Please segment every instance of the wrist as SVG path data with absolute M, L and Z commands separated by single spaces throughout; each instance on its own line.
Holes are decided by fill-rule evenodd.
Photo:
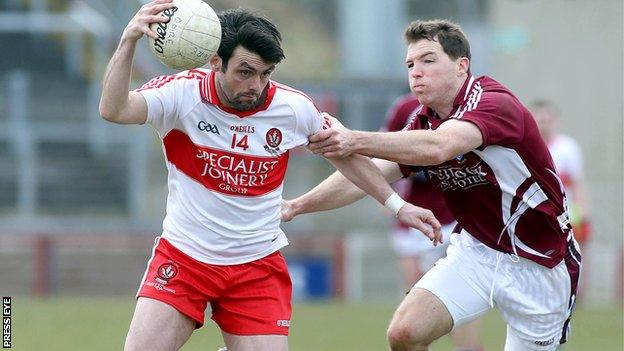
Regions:
M 126 46 L 128 45 L 132 47 L 136 46 L 136 45 L 142 36 L 143 35 L 139 36 L 133 35 L 129 32 L 130 31 L 124 30 L 120 39 L 119 47 L 120 46 Z
M 400 197 L 396 192 L 393 192 L 386 200 L 383 205 L 387 208 L 397 217 L 400 210 L 407 202 Z
M 353 130 L 355 131 L 351 131 L 351 142 L 352 152 L 357 153 L 361 152 L 364 144 L 365 146 L 366 140 L 365 142 L 366 137 L 364 132 Z
M 299 198 L 295 198 L 297 199 L 290 200 L 290 209 L 292 213 L 293 217 L 302 214 L 302 207 L 303 209 L 302 200 Z

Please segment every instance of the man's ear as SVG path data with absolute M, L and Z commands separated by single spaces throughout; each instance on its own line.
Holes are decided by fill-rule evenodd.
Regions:
M 222 59 L 217 55 L 219 54 L 214 54 L 210 59 L 209 61 L 210 65 L 212 71 L 219 72 L 221 71 L 222 67 Z
M 459 58 L 457 63 L 458 65 L 458 75 L 461 75 L 469 72 L 470 64 L 470 60 L 466 57 L 463 57 Z

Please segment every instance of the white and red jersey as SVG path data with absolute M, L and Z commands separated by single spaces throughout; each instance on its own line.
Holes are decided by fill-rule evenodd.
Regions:
M 266 100 L 262 106 L 248 111 L 238 111 L 222 105 L 216 92 L 214 72 L 203 69 L 195 69 L 174 75 L 155 78 L 137 90 L 144 96 L 148 106 L 147 122 L 157 131 L 162 140 L 168 171 L 168 196 L 162 236 L 180 250 L 199 261 L 219 265 L 233 265 L 252 261 L 267 256 L 289 243 L 280 226 L 280 215 L 283 185 L 290 149 L 308 144 L 308 137 L 322 128 L 323 118 L 307 96 L 291 88 L 271 81 L 267 88 Z
M 581 148 L 577 142 L 572 138 L 566 135 L 558 134 L 548 142 L 548 147 L 554 162 L 557 172 L 561 178 L 568 197 L 571 201 L 575 199 L 572 188 L 573 184 L 582 178 L 582 171 L 583 165 Z
M 443 193 L 447 204 L 460 226 L 486 245 L 496 250 L 519 255 L 550 268 L 555 267 L 568 253 L 568 242 L 572 237 L 563 187 L 547 148 L 530 113 L 509 90 L 494 80 L 485 76 L 477 78 L 469 76 L 457 96 L 449 119 L 439 119 L 433 110 L 424 105 L 412 121 L 409 129 L 436 129 L 443 123 L 451 119 L 469 121 L 479 128 L 483 137 L 483 143 L 479 148 L 438 165 L 426 168 L 427 176 Z M 403 173 L 409 173 L 414 167 L 402 166 Z

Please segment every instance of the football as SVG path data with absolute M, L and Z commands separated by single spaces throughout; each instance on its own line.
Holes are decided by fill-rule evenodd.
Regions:
M 149 45 L 151 50 L 161 62 L 172 69 L 181 70 L 187 70 L 203 66 L 207 64 L 211 56 L 217 52 L 221 39 L 221 27 L 219 19 L 214 11 L 208 4 L 201 0 L 173 0 L 174 7 L 163 11 L 159 14 L 168 17 L 169 21 L 161 23 L 151 23 L 150 28 L 158 35 L 156 39 L 149 37 Z

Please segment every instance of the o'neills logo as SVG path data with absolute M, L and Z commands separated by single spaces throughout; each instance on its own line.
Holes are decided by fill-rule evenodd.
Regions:
M 185 133 L 174 129 L 164 137 L 165 150 L 168 161 L 174 164 L 176 168 L 202 184 L 209 189 L 231 195 L 256 196 L 265 194 L 279 187 L 283 181 L 288 161 L 288 153 L 269 157 L 240 154 L 202 146 L 195 145 Z
M 463 167 L 445 167 L 433 168 L 428 170 L 428 176 L 433 179 L 439 181 L 439 186 L 442 191 L 448 190 L 465 189 L 488 182 L 485 176 L 488 174 L 482 170 L 481 162 L 473 166 Z
M 158 35 L 154 42 L 154 50 L 162 55 L 165 52 L 163 47 L 164 43 L 167 33 L 167 28 L 173 16 L 178 9 L 177 7 L 173 7 L 163 11 L 162 15 L 168 17 L 168 19 L 166 22 L 162 22 L 156 23 L 156 32 Z

